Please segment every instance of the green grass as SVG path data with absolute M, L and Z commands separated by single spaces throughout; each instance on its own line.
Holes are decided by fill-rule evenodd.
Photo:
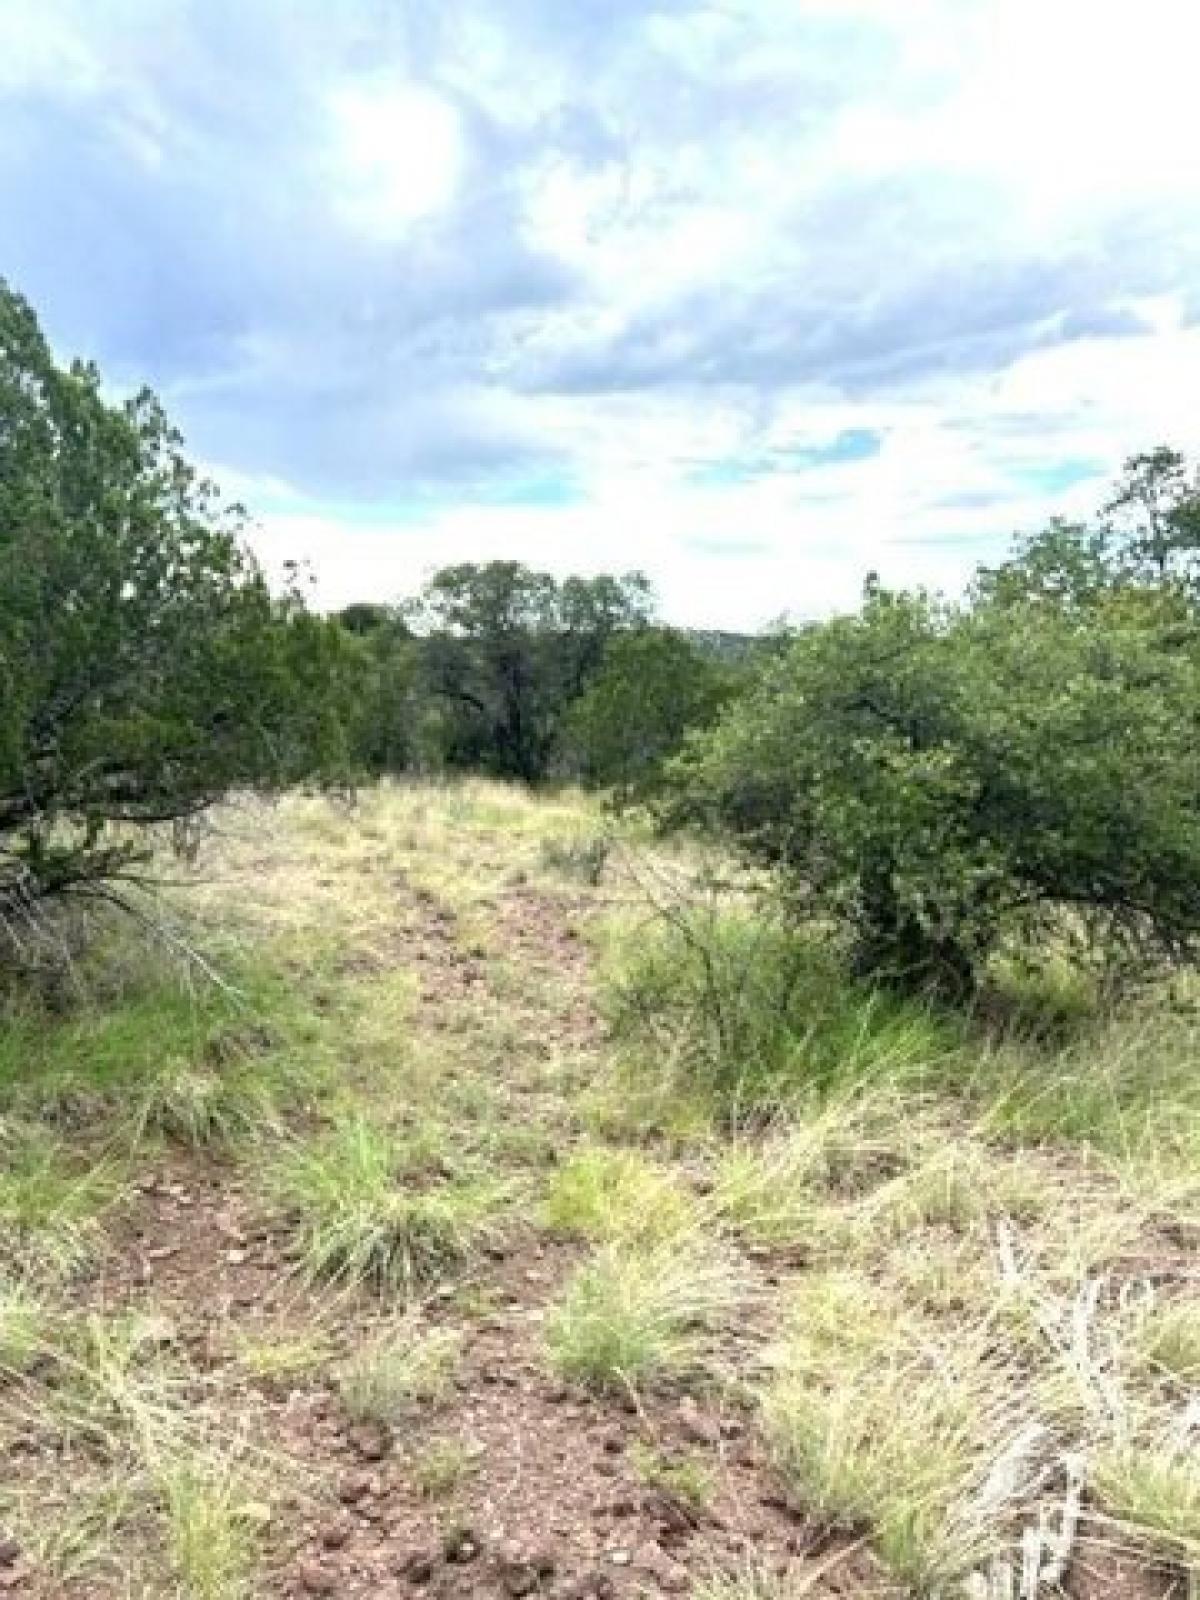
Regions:
M 1182 1385 L 1200 1384 L 1200 1297 L 1175 1301 L 1157 1301 L 1138 1316 L 1133 1334 L 1132 1345 L 1137 1355 L 1154 1374 L 1166 1377 Z
M 711 1466 L 693 1456 L 668 1455 L 636 1442 L 630 1453 L 631 1466 L 639 1481 L 661 1492 L 687 1512 L 697 1514 L 704 1512 L 711 1504 L 715 1491 L 715 1481 Z
M 35 1290 L 24 1282 L 0 1277 L 0 1385 L 27 1372 L 37 1359 L 46 1342 L 48 1322 L 52 1314 Z
M 665 1379 L 694 1376 L 705 1370 L 710 1334 L 737 1303 L 743 1287 L 729 1261 L 693 1242 L 673 1241 L 655 1248 L 608 1245 L 577 1270 L 547 1318 L 546 1332 L 549 1360 L 563 1377 L 596 1389 L 634 1392 Z
M 407 1295 L 437 1281 L 469 1259 L 473 1251 L 495 1230 L 508 1192 L 491 1173 L 467 1172 L 447 1177 L 430 1175 L 428 1153 L 360 1115 L 306 1144 L 297 1144 L 280 1157 L 269 1179 L 270 1189 L 293 1229 L 300 1262 L 309 1279 L 370 1287 L 383 1293 Z
M 118 1174 L 112 1163 L 99 1156 L 83 1160 L 68 1141 L 36 1123 L 0 1119 L 0 1255 L 9 1266 L 18 1262 L 30 1273 L 56 1276 L 69 1275 L 98 1253 L 102 1243 L 101 1220 L 118 1193 Z
M 673 1172 L 634 1150 L 595 1145 L 577 1150 L 551 1178 L 543 1208 L 543 1219 L 552 1230 L 596 1241 L 665 1240 L 693 1229 L 697 1220 L 696 1202 Z
M 480 1463 L 480 1449 L 474 1442 L 463 1438 L 446 1437 L 429 1441 L 409 1459 L 409 1473 L 415 1486 L 422 1495 L 430 1499 L 445 1499 L 454 1495 L 477 1470 Z
M 158 1480 L 165 1517 L 167 1554 L 172 1569 L 185 1600 L 241 1600 L 254 1592 L 260 1534 L 271 1514 L 269 1506 L 252 1499 L 227 1460 L 185 1455 L 169 1463 Z
M 1092 1488 L 1099 1507 L 1131 1543 L 1194 1571 L 1200 1570 L 1200 1464 L 1193 1444 L 1159 1438 L 1145 1443 L 1134 1441 L 1097 1452 L 1092 1462 Z
M 604 1005 L 614 1037 L 647 1073 L 671 1075 L 692 1086 L 701 1085 L 734 1115 L 790 1102 L 798 1094 L 830 1091 L 880 1079 L 917 1086 L 944 1067 L 962 1044 L 962 1031 L 926 1008 L 853 983 L 826 946 L 789 928 L 781 919 L 702 896 L 681 899 L 655 921 L 637 926 L 618 925 L 608 943 L 604 972 Z

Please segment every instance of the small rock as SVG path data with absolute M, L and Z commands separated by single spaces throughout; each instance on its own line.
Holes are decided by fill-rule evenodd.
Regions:
M 637 1551 L 635 1561 L 638 1570 L 646 1573 L 663 1589 L 669 1592 L 680 1592 L 688 1588 L 689 1580 L 686 1570 L 656 1543 L 648 1543 Z
M 349 1443 L 364 1461 L 375 1462 L 383 1460 L 389 1452 L 391 1445 L 391 1439 L 387 1430 L 381 1426 L 373 1427 L 366 1424 L 354 1429 L 349 1435 Z
M 134 1350 L 139 1352 L 148 1350 L 165 1348 L 177 1342 L 179 1338 L 178 1326 L 168 1317 L 158 1314 L 148 1314 L 137 1319 L 132 1330 L 132 1342 Z
M 14 1539 L 8 1536 L 0 1534 L 0 1567 L 13 1566 L 21 1555 L 20 1547 Z
M 547 1549 L 529 1547 L 512 1541 L 498 1545 L 496 1552 L 496 1566 L 501 1585 L 516 1600 L 531 1593 L 540 1586 L 541 1582 L 553 1574 L 556 1567 L 555 1556 Z
M 228 1264 L 235 1265 L 243 1264 L 248 1259 L 248 1252 L 245 1248 L 239 1247 L 226 1250 L 225 1259 Z
M 603 1448 L 606 1454 L 614 1455 L 623 1453 L 626 1447 L 626 1442 L 623 1434 L 614 1432 L 606 1436 L 603 1441 Z
M 375 1481 L 369 1473 L 355 1472 L 344 1476 L 338 1488 L 339 1499 L 346 1505 L 357 1504 L 371 1495 L 375 1488 Z
M 631 1564 L 632 1560 L 632 1555 L 630 1551 L 626 1549 L 615 1549 L 607 1552 L 608 1559 L 612 1565 L 619 1566 L 627 1566 Z
M 334 1594 L 336 1589 L 336 1577 L 330 1570 L 314 1560 L 308 1560 L 301 1563 L 296 1571 L 296 1577 L 300 1586 L 305 1593 L 318 1596 L 326 1596 Z
M 685 1397 L 681 1402 L 678 1409 L 679 1426 L 683 1437 L 693 1443 L 712 1445 L 719 1444 L 721 1437 L 721 1428 L 719 1422 L 703 1413 L 692 1397 Z
M 353 1531 L 353 1526 L 350 1520 L 343 1517 L 326 1525 L 321 1531 L 320 1538 L 325 1548 L 332 1550 L 340 1549 L 347 1543 Z
M 397 1562 L 395 1568 L 396 1572 L 414 1584 L 423 1585 L 431 1580 L 437 1565 L 437 1557 L 426 1550 L 417 1549 L 408 1553 Z
M 479 1556 L 481 1547 L 478 1539 L 471 1529 L 466 1527 L 456 1527 L 448 1530 L 443 1537 L 443 1553 L 447 1561 L 459 1564 L 468 1564 Z

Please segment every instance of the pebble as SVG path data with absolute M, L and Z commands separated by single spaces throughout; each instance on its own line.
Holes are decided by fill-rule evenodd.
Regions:
M 349 1436 L 350 1443 L 360 1457 L 367 1462 L 380 1462 L 389 1452 L 391 1441 L 387 1431 L 382 1427 L 360 1426 L 352 1431 Z
M 418 1549 L 409 1552 L 396 1563 L 394 1570 L 400 1575 L 408 1579 L 411 1583 L 421 1585 L 429 1582 L 432 1578 L 437 1565 L 437 1558 L 426 1550 Z
M 721 1426 L 718 1421 L 704 1414 L 691 1397 L 685 1397 L 681 1402 L 678 1409 L 678 1416 L 680 1431 L 684 1438 L 693 1443 L 712 1445 L 718 1444 L 721 1439 Z
M 296 1572 L 297 1579 L 302 1589 L 309 1594 L 319 1596 L 326 1596 L 334 1594 L 336 1589 L 336 1579 L 333 1573 L 318 1562 L 310 1560 L 301 1563 Z
M 681 1592 L 689 1586 L 687 1571 L 656 1543 L 648 1543 L 637 1551 L 635 1561 L 637 1569 L 646 1573 L 663 1589 L 669 1592 Z
M 480 1542 L 470 1528 L 459 1528 L 449 1529 L 443 1537 L 443 1553 L 448 1561 L 458 1564 L 466 1564 L 476 1559 L 480 1553 Z
M 375 1489 L 375 1482 L 369 1473 L 348 1473 L 342 1480 L 338 1488 L 338 1496 L 344 1504 L 357 1504 L 372 1494 Z

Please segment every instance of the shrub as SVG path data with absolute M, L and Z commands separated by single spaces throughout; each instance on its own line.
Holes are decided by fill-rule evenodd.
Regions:
M 777 869 L 794 916 L 826 924 L 844 937 L 859 972 L 912 992 L 932 989 L 959 1000 L 977 985 L 990 957 L 1002 948 L 1054 949 L 1136 973 L 1157 960 L 1190 960 L 1200 933 L 1200 748 L 1193 733 L 1200 651 L 1174 639 L 1155 607 L 1114 596 L 1106 605 L 1074 610 L 1034 600 L 951 608 L 923 596 L 870 592 L 861 613 L 802 632 L 709 735 L 696 741 L 676 766 L 676 816 L 700 817 L 728 831 L 753 859 Z
M 733 669 L 702 650 L 685 635 L 667 627 L 648 627 L 615 636 L 608 644 L 600 673 L 567 713 L 567 736 L 576 762 L 589 785 L 611 789 L 618 801 L 628 802 L 651 793 L 658 782 L 664 762 L 678 751 L 689 731 L 710 725 L 734 691 L 736 680 Z

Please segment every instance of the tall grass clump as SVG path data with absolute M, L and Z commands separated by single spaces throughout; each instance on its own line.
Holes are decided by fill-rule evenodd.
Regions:
M 634 1061 L 703 1087 L 727 1106 L 753 1109 L 788 1101 L 801 1091 L 825 1091 L 872 1079 L 918 1084 L 954 1050 L 959 1038 L 953 1026 L 922 1004 L 856 983 L 843 969 L 834 951 L 795 929 L 767 904 L 749 907 L 713 898 L 670 904 L 651 924 L 617 929 L 605 968 L 604 999 L 608 1025 Z
M 1175 1008 L 1158 998 L 1148 998 L 1140 1008 L 1097 1019 L 1096 1027 L 1060 1048 L 1039 1047 L 1035 1041 L 1007 1040 L 979 1057 L 971 1081 L 989 1121 L 998 1131 L 1025 1142 L 1060 1141 L 1089 1145 L 1106 1153 L 1148 1164 L 1173 1159 L 1194 1170 L 1200 1169 L 1200 1077 L 1194 1067 L 1200 1048 L 1200 1012 Z
M 401 1136 L 358 1116 L 308 1143 L 298 1144 L 281 1156 L 269 1178 L 277 1203 L 294 1228 L 302 1268 L 310 1279 L 367 1286 L 388 1294 L 409 1294 L 463 1263 L 495 1225 L 506 1194 L 501 1183 L 485 1173 L 466 1171 L 449 1176 L 431 1173 L 426 1147 L 415 1153 Z

